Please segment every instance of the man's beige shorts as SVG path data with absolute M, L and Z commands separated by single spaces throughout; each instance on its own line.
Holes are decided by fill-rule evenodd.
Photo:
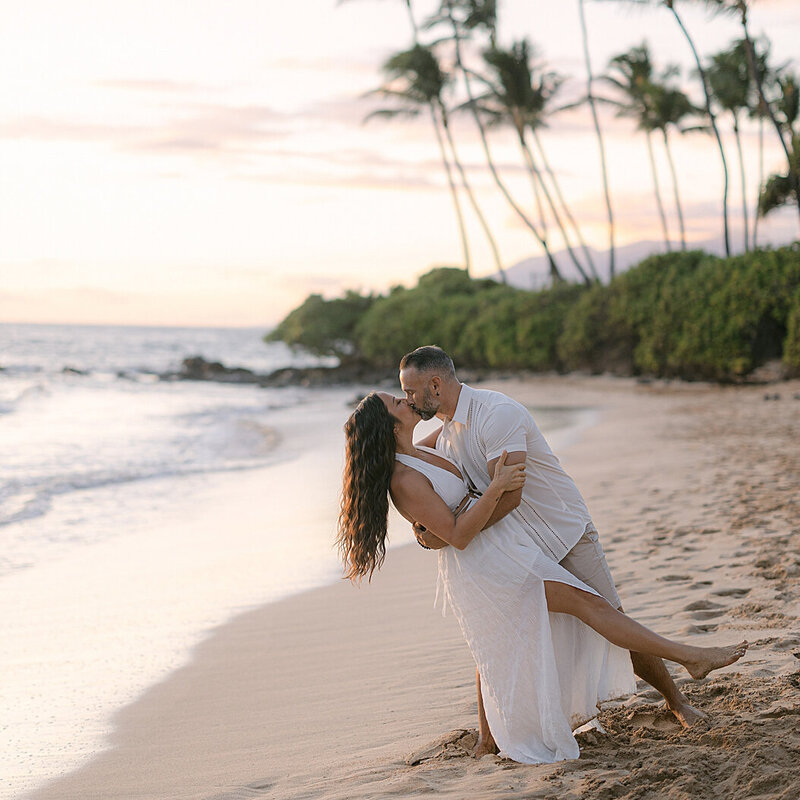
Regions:
M 590 529 L 585 532 L 575 546 L 571 549 L 560 563 L 566 570 L 595 590 L 602 596 L 615 608 L 621 607 L 621 602 L 616 590 L 604 553 L 598 534 L 595 530 Z

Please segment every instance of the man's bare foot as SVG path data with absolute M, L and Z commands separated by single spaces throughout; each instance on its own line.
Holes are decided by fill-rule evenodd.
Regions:
M 746 652 L 748 645 L 747 640 L 738 644 L 724 647 L 691 648 L 698 652 L 682 664 L 695 680 L 701 679 L 707 676 L 713 670 L 732 664 L 741 658 Z
M 488 754 L 498 754 L 499 749 L 491 736 L 488 740 L 479 739 L 472 754 L 474 758 L 479 759 Z
M 673 707 L 668 705 L 669 710 L 672 712 L 683 728 L 688 729 L 701 722 L 708 720 L 708 715 L 702 711 L 692 706 L 689 702 L 684 700 L 684 702 L 677 704 Z

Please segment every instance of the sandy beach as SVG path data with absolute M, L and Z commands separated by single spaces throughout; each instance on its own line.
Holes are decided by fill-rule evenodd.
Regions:
M 215 631 L 194 652 L 192 661 L 117 715 L 109 749 L 75 772 L 29 795 L 36 800 L 109 799 L 227 800 L 257 798 L 348 800 L 399 797 L 607 799 L 753 798 L 795 800 L 800 791 L 800 381 L 763 386 L 730 387 L 583 377 L 544 377 L 490 384 L 531 406 L 571 406 L 597 409 L 596 422 L 558 454 L 588 501 L 627 612 L 659 632 L 697 644 L 753 643 L 745 659 L 696 683 L 671 664 L 682 688 L 711 721 L 684 732 L 644 683 L 634 698 L 605 705 L 598 717 L 606 731 L 582 734 L 580 760 L 531 767 L 489 756 L 475 762 L 464 750 L 476 725 L 473 664 L 455 620 L 433 609 L 436 557 L 413 544 L 390 550 L 385 567 L 370 584 L 356 589 L 344 581 L 247 612 Z M 412 537 L 399 525 L 394 540 Z

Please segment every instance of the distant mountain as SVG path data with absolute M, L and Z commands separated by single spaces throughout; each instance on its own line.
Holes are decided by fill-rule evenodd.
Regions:
M 541 288 L 549 283 L 549 271 L 547 259 L 544 255 L 527 258 L 504 269 L 509 284 L 518 288 L 531 290 Z M 616 273 L 621 273 L 651 255 L 667 252 L 663 241 L 641 241 L 618 247 L 615 251 Z M 554 257 L 563 276 L 568 280 L 580 280 L 580 276 L 566 250 L 554 252 Z M 589 248 L 589 252 L 597 270 L 604 282 L 608 277 L 608 252 Z M 690 249 L 699 249 L 719 255 L 725 254 L 721 237 L 689 244 Z M 585 264 L 585 258 L 581 249 L 574 249 L 575 254 L 581 262 Z M 791 238 L 786 242 L 772 242 L 773 246 L 779 246 L 792 240 Z M 679 251 L 680 243 L 673 243 L 673 251 Z M 499 273 L 488 276 L 499 281 Z

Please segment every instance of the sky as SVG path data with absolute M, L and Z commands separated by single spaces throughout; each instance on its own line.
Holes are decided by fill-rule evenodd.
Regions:
M 411 32 L 404 0 L 136 0 L 26 0 L 25 4 L 0 1 L 0 321 L 243 326 L 272 326 L 311 291 L 334 297 L 347 288 L 378 292 L 398 283 L 409 285 L 431 267 L 464 263 L 452 204 L 429 118 L 363 121 L 381 103 L 362 96 L 382 83 L 381 65 L 390 54 L 411 45 Z M 592 63 L 599 74 L 611 57 L 647 39 L 657 66 L 679 64 L 687 91 L 699 102 L 690 51 L 667 11 L 624 3 L 586 1 Z M 596 141 L 586 109 L 558 114 L 543 133 L 544 147 L 588 243 L 601 250 L 607 241 Z M 564 99 L 579 97 L 585 77 L 576 0 L 500 0 L 500 45 L 528 36 L 551 67 L 570 77 L 563 87 Z M 602 112 L 619 244 L 660 238 L 644 137 L 627 121 Z M 690 243 L 720 236 L 721 171 L 709 136 L 695 133 L 675 137 L 674 150 Z M 458 150 L 508 266 L 541 252 L 492 183 L 472 121 L 462 114 L 453 121 Z M 751 9 L 751 31 L 768 34 L 777 63 L 800 58 L 800 5 L 794 0 L 761 0 Z M 492 151 L 512 192 L 526 211 L 534 208 L 530 183 L 513 136 L 501 129 L 491 134 Z M 724 48 L 739 33 L 735 20 L 711 17 L 683 2 L 685 20 L 704 54 Z M 777 243 L 798 238 L 797 215 L 788 209 L 761 223 L 760 238 Z M 476 219 L 466 211 L 475 276 L 494 273 L 494 265 Z M 746 181 L 753 204 L 758 173 L 757 128 L 744 126 Z M 731 207 L 737 225 L 742 200 L 733 139 L 726 126 L 725 138 L 731 171 Z M 677 231 L 664 152 L 655 148 L 672 233 Z M 782 156 L 773 131 L 766 131 L 766 171 L 780 169 Z M 413 4 L 421 20 L 437 6 L 428 1 Z M 741 233 L 734 228 L 734 246 L 741 250 Z

